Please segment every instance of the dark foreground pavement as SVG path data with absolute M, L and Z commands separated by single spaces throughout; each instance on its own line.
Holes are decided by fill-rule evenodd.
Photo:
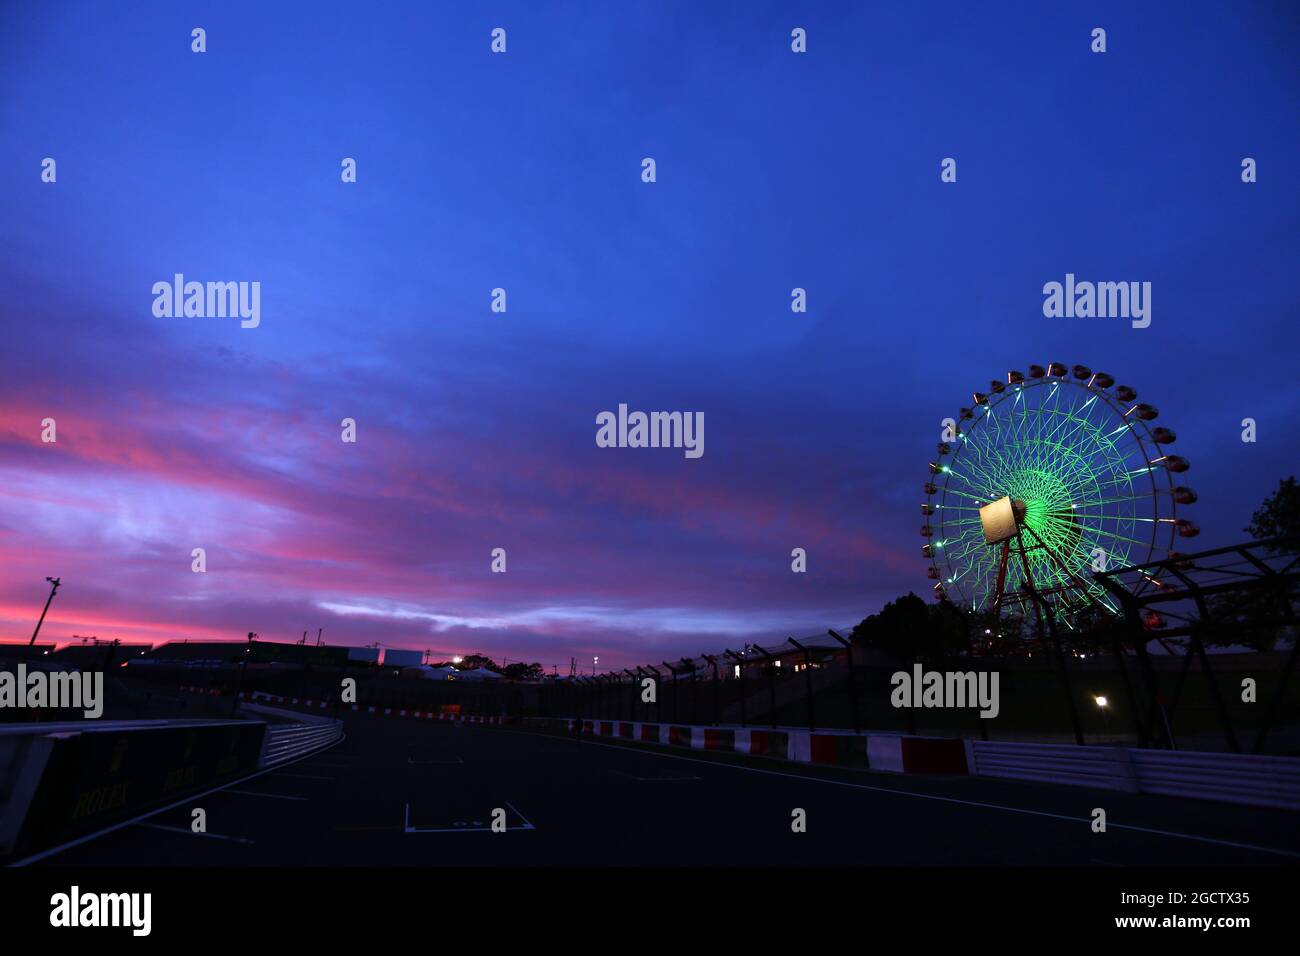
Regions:
M 240 866 L 765 865 L 1049 865 L 1122 866 L 1300 863 L 1300 818 L 1285 811 L 1059 786 L 965 778 L 909 777 L 597 741 L 565 739 L 500 728 L 353 717 L 343 742 L 311 758 L 210 794 L 36 861 L 42 866 Z M 191 810 L 206 810 L 207 834 L 190 832 Z M 1093 808 L 1107 811 L 1107 832 L 1091 831 Z M 807 833 L 791 832 L 792 811 L 806 811 Z M 494 808 L 505 810 L 506 833 L 491 832 Z

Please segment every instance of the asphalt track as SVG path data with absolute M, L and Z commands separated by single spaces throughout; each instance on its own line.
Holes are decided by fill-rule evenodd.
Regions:
M 40 866 L 314 866 L 351 865 L 447 866 L 607 865 L 624 866 L 795 865 L 1054 865 L 1111 867 L 1165 865 L 1296 865 L 1300 860 L 1300 832 L 1294 812 L 1072 787 L 970 778 L 919 777 L 793 764 L 770 760 L 541 735 L 504 728 L 355 716 L 347 721 L 345 740 L 321 753 L 33 861 Z M 207 811 L 207 834 L 190 832 L 193 807 Z M 1092 832 L 1092 811 L 1099 806 L 1107 811 L 1107 833 Z M 792 810 L 806 810 L 807 832 L 791 832 Z M 491 830 L 493 808 L 505 809 L 506 832 Z

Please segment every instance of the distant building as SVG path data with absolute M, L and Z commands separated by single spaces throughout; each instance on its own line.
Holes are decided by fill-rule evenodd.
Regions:
M 423 662 L 423 653 L 418 650 L 409 650 L 385 648 L 382 663 L 384 667 L 420 667 Z
M 101 668 L 110 664 L 116 666 L 127 660 L 146 656 L 153 647 L 149 643 L 119 643 L 115 645 L 109 641 L 98 641 L 66 645 L 49 655 L 50 659 L 65 665 L 85 669 Z
M 8 643 L 0 644 L 0 661 L 10 661 L 29 660 L 47 657 L 53 653 L 55 645 L 51 643 L 40 643 L 30 646 L 25 641 L 20 643 Z
M 196 666 L 229 666 L 246 660 L 251 664 L 265 664 L 270 663 L 301 666 L 346 667 L 358 651 L 363 661 L 372 649 L 256 640 L 252 642 L 233 641 L 174 641 L 163 644 L 139 658 L 142 662 L 150 662 L 159 666 L 169 664 Z M 125 659 L 136 660 L 129 655 Z

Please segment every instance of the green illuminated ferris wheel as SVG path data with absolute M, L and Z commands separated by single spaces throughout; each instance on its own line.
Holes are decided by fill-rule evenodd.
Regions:
M 1084 366 L 1053 363 L 1007 373 L 1007 382 L 993 381 L 988 394 L 975 392 L 973 408 L 962 408 L 957 419 L 949 419 L 925 488 L 923 538 L 935 594 L 971 610 L 998 613 L 1028 597 L 1051 604 L 1068 619 L 1087 605 L 1118 611 L 1114 598 L 1092 577 L 1094 572 L 1136 565 L 1170 555 L 1176 538 L 1196 536 L 1197 525 L 1178 516 L 1178 507 L 1195 503 L 1197 494 L 1174 479 L 1189 468 L 1187 460 L 1166 450 L 1176 437 L 1171 429 L 1151 425 L 1158 413 L 1154 406 L 1138 402 L 1136 391 Z

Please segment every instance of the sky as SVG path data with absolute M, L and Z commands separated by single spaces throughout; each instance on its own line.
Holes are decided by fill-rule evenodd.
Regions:
M 82 3 L 0 2 L 0 640 L 27 640 L 55 575 L 63 579 L 41 639 L 294 639 L 323 627 L 324 642 L 487 654 L 567 669 L 570 658 L 620 667 L 850 626 L 901 593 L 928 593 L 918 508 L 941 422 L 1007 370 L 1056 361 L 1106 370 L 1157 407 L 1191 465 L 1199 548 L 1238 543 L 1252 511 L 1296 466 L 1299 217 L 1297 7 L 1287 3 L 517 3 Z M 1152 282 L 1152 322 L 1043 316 L 1043 286 L 1072 272 L 1083 280 Z M 595 415 L 618 408 L 703 412 L 706 451 L 597 447 Z M 260 282 L 260 321 L 154 315 L 153 283 L 187 280 Z M 1258 182 L 1242 183 L 1242 158 L 1256 159 Z M 807 549 L 807 573 L 791 572 L 794 547 Z M 806 289 L 807 312 L 791 311 L 791 289 Z M 807 53 L 791 51 L 793 28 L 806 29 Z M 506 549 L 506 573 L 491 572 L 492 549 Z M 940 181 L 945 157 L 957 160 L 957 182 Z M 1106 53 L 1091 52 L 1093 28 L 1106 29 Z M 192 28 L 206 30 L 206 53 L 191 51 Z M 342 419 L 356 420 L 357 442 L 341 441 Z M 344 157 L 356 159 L 356 183 L 340 179 Z M 492 289 L 506 289 L 507 311 L 492 312 Z M 1245 417 L 1257 420 L 1257 442 L 1240 439 Z M 490 51 L 495 27 L 506 30 L 506 53 Z M 41 181 L 44 158 L 56 159 L 56 182 Z M 642 182 L 643 158 L 656 160 L 656 182 Z M 43 419 L 55 419 L 57 441 L 42 442 Z M 193 548 L 205 548 L 206 571 L 192 571 Z

